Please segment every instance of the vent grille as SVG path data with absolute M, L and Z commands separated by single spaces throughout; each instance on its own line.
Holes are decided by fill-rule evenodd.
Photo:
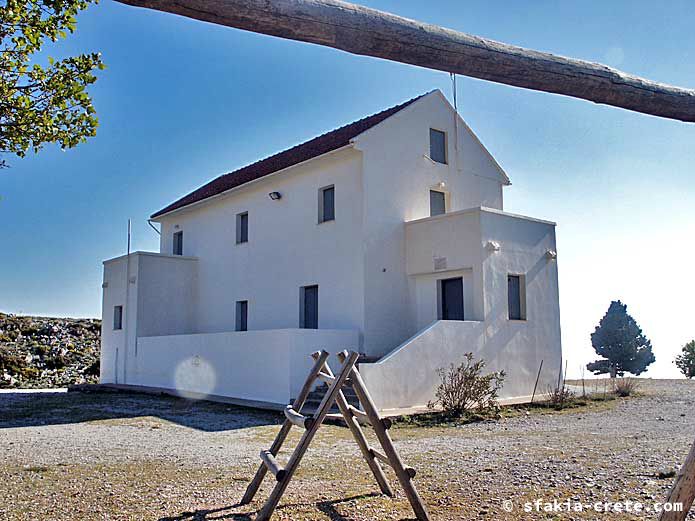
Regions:
M 434 270 L 442 270 L 447 268 L 447 258 L 445 257 L 434 257 Z

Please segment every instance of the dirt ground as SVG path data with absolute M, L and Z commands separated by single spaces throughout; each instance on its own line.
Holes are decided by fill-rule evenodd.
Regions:
M 131 394 L 0 393 L 0 520 L 240 520 L 253 519 L 274 483 L 268 477 L 252 505 L 236 506 L 260 461 L 258 451 L 269 447 L 282 421 L 279 414 L 182 399 Z M 602 402 L 564 412 L 536 409 L 507 411 L 500 421 L 423 427 L 400 423 L 390 430 L 405 463 L 417 469 L 416 483 L 434 520 L 482 519 L 501 520 L 540 519 L 655 519 L 651 504 L 663 500 L 674 478 L 658 476 L 681 465 L 695 434 L 695 381 L 641 380 L 641 396 Z M 398 494 L 395 498 L 381 496 L 348 431 L 342 427 L 326 426 L 320 430 L 273 519 L 302 520 L 382 520 L 413 519 L 410 509 L 391 471 L 387 473 Z M 599 513 L 585 505 L 614 501 L 643 503 L 643 511 Z M 284 461 L 300 434 L 295 430 L 279 459 Z

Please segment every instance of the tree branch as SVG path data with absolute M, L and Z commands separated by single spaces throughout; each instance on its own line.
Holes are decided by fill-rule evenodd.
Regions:
M 695 123 L 695 90 L 679 88 L 630 75 L 604 65 L 522 48 L 416 21 L 339 0 L 116 0 L 122 3 L 173 13 L 191 18 L 274 36 L 327 46 L 360 55 L 372 56 L 529 89 L 560 94 L 667 118 Z

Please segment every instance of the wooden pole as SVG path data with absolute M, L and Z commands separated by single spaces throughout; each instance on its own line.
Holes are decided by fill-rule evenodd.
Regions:
M 695 442 L 694 442 L 686 459 L 679 471 L 669 495 L 667 501 L 673 508 L 677 504 L 681 504 L 681 508 L 679 512 L 673 511 L 668 512 L 662 511 L 659 521 L 681 521 L 685 520 L 695 499 Z
M 355 54 L 376 57 L 524 88 L 569 96 L 652 115 L 695 123 L 695 91 L 655 82 L 625 73 L 605 65 L 523 48 L 408 19 L 388 13 L 338 0 L 116 0 L 122 3 L 168 12 L 200 20 L 263 34 L 327 46 Z
M 540 363 L 538 372 L 533 391 L 531 401 L 530 403 L 533 404 L 538 384 L 544 361 L 543 358 Z

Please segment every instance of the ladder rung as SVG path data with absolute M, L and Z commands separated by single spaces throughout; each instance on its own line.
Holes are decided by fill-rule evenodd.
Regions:
M 377 459 L 393 467 L 391 462 L 388 457 L 374 449 L 370 448 L 371 454 Z M 411 479 L 415 477 L 417 471 L 413 468 L 408 466 L 404 466 L 405 471 Z
M 341 421 L 345 423 L 346 423 L 345 417 L 340 413 L 331 413 L 326 415 L 326 419 Z M 357 416 L 353 414 L 353 416 L 358 423 L 366 425 L 369 425 L 368 421 Z
M 276 477 L 277 481 L 282 481 L 286 475 L 286 471 L 281 467 L 273 455 L 270 450 L 263 450 L 260 452 L 260 456 L 263 462 L 270 472 Z
M 323 372 L 319 372 L 321 373 L 318 373 L 317 378 L 323 382 L 330 385 L 331 384 L 335 381 L 335 377 L 329 375 Z
M 349 407 L 351 412 L 356 418 L 359 422 L 363 424 L 370 425 L 371 421 L 366 413 L 350 405 Z M 391 419 L 387 418 L 380 418 L 381 423 L 386 430 L 390 429 L 392 425 Z
M 383 454 L 372 448 L 370 448 L 370 451 L 375 458 L 389 465 L 391 465 L 391 463 L 387 456 Z
M 306 429 L 310 429 L 313 424 L 313 418 L 304 416 L 295 410 L 289 405 L 285 407 L 284 413 L 286 417 L 290 422 L 296 426 L 301 427 Z
M 349 405 L 349 409 L 350 411 L 360 423 L 366 424 L 370 423 L 368 415 L 364 412 L 358 409 L 351 405 Z

